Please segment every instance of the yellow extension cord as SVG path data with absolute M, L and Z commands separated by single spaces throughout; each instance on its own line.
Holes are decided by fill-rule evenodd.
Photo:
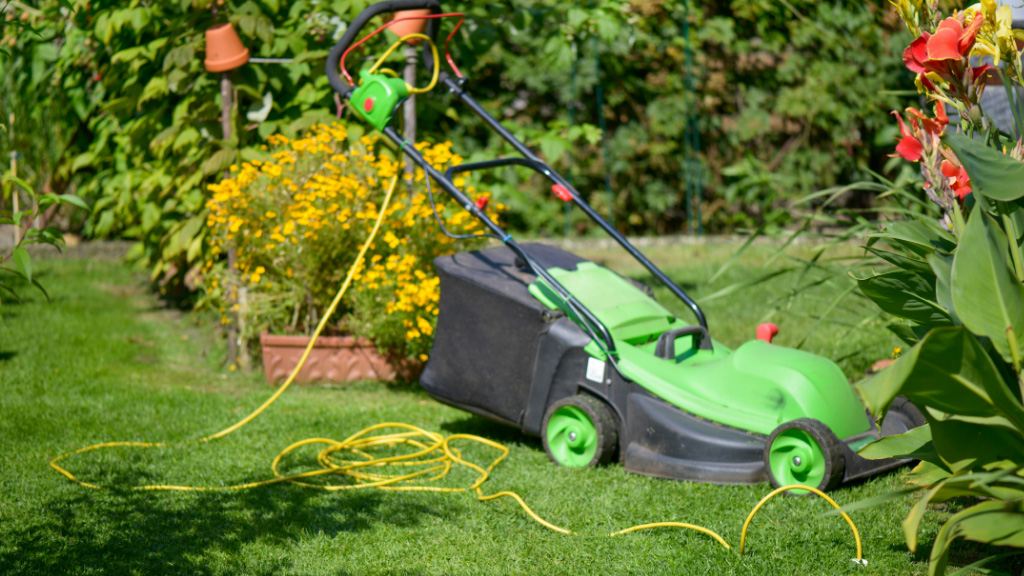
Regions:
M 508 456 L 509 450 L 501 444 L 479 436 L 464 434 L 445 436 L 406 424 L 388 422 L 366 428 L 342 441 L 320 438 L 311 438 L 294 443 L 283 450 L 270 464 L 275 478 L 230 486 L 207 486 L 151 485 L 133 486 L 128 489 L 144 491 L 214 491 L 247 489 L 284 482 L 330 491 L 373 488 L 396 491 L 475 492 L 479 501 L 493 500 L 504 496 L 514 499 L 531 518 L 546 528 L 564 534 L 573 534 L 568 530 L 550 523 L 534 512 L 518 494 L 507 490 L 486 496 L 480 488 L 497 465 Z M 396 174 L 389 187 L 373 228 L 350 268 L 339 291 L 322 317 L 297 365 L 279 389 L 254 411 L 231 426 L 211 435 L 181 443 L 185 445 L 205 443 L 226 436 L 248 424 L 275 402 L 290 386 L 307 359 L 316 341 L 349 287 L 379 229 L 399 179 Z M 837 509 L 852 529 L 856 543 L 857 562 L 864 564 L 860 535 L 852 520 L 833 499 L 815 488 L 801 485 L 792 485 L 776 489 L 763 498 L 748 515 L 742 529 L 739 553 L 743 554 L 747 529 L 753 517 L 770 499 L 783 492 L 795 489 L 807 490 L 821 497 Z M 283 458 L 294 450 L 310 444 L 326 444 L 317 457 L 321 469 L 285 476 L 277 470 Z M 81 480 L 57 463 L 71 456 L 112 447 L 154 448 L 172 446 L 167 442 L 106 442 L 85 447 L 56 457 L 50 462 L 50 466 L 72 481 L 93 489 L 108 488 Z M 499 450 L 499 455 L 485 468 L 463 459 L 460 451 L 451 444 L 456 440 L 470 441 Z M 470 486 L 458 488 L 405 484 L 417 478 L 430 483 L 444 478 L 455 466 L 463 466 L 476 472 L 477 478 Z M 634 526 L 608 535 L 615 536 L 646 529 L 665 527 L 685 528 L 709 535 L 727 549 L 732 549 L 722 536 L 707 528 L 680 522 L 658 522 Z M 333 485 L 313 484 L 302 480 L 329 474 L 344 475 L 355 482 Z M 370 451 L 380 448 L 393 448 L 400 445 L 411 447 L 410 453 L 375 458 Z M 406 467 L 405 473 L 391 474 L 379 471 L 389 466 Z M 399 433 L 372 434 L 383 429 L 401 429 Z M 341 452 L 349 454 L 348 460 L 334 455 Z
M 435 87 L 439 77 L 440 63 L 436 46 L 432 39 L 424 34 L 418 33 L 411 33 L 400 38 L 389 47 L 384 53 L 372 66 L 367 72 L 371 74 L 377 71 L 390 54 L 399 46 L 411 39 L 420 39 L 426 41 L 430 48 L 434 63 L 432 75 L 430 83 L 425 87 L 421 88 L 417 88 L 406 82 L 406 88 L 410 94 L 423 94 L 429 92 Z M 392 70 L 384 68 L 380 72 L 396 78 L 398 74 Z

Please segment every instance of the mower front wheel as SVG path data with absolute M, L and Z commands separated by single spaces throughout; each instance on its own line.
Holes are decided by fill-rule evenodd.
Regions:
M 581 394 L 562 399 L 549 407 L 544 418 L 542 433 L 543 445 L 550 459 L 560 465 L 568 467 L 595 466 L 608 463 L 612 460 L 618 441 L 615 419 L 607 405 L 593 397 Z
M 838 486 L 844 477 L 845 463 L 841 442 L 827 425 L 817 420 L 809 418 L 802 418 L 781 424 L 772 433 L 765 445 L 764 454 L 765 471 L 772 486 L 776 488 L 789 485 L 800 484 L 813 487 L 823 491 L 828 491 Z M 804 495 L 809 492 L 805 490 L 793 490 L 786 493 L 796 495 Z

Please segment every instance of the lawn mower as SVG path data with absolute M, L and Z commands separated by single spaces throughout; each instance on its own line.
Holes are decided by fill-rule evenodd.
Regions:
M 824 490 L 905 464 L 906 460 L 865 460 L 855 452 L 873 439 L 904 432 L 925 422 L 913 404 L 897 400 L 880 427 L 863 408 L 839 366 L 824 357 L 770 343 L 778 328 L 768 323 L 757 327 L 756 338 L 731 350 L 711 336 L 706 317 L 697 303 L 587 203 L 573 186 L 487 112 L 467 91 L 467 82 L 448 53 L 448 44 L 462 20 L 450 32 L 443 47 L 452 75 L 442 68 L 435 42 L 442 18 L 463 18 L 462 14 L 443 14 L 437 0 L 394 0 L 371 5 L 354 19 L 327 58 L 329 83 L 360 117 L 381 132 L 464 209 L 481 221 L 501 245 L 435 259 L 440 282 L 440 308 L 433 346 L 419 383 L 436 400 L 540 437 L 551 460 L 563 466 L 593 466 L 619 459 L 627 471 L 658 477 L 730 484 L 769 482 L 776 486 L 802 484 Z M 522 166 L 547 179 L 556 198 L 574 204 L 633 257 L 693 313 L 695 324 L 677 317 L 654 298 L 649 288 L 568 252 L 541 244 L 519 244 L 455 184 L 455 174 L 507 166 Z M 520 155 L 454 166 L 443 173 L 431 166 L 391 123 L 409 93 L 422 93 L 439 84 L 509 143 Z M 413 18 L 426 21 L 425 33 L 402 36 L 374 66 L 360 71 L 357 83 L 345 68 L 345 56 L 370 38 L 393 25 Z M 379 65 L 403 40 L 423 41 L 423 63 L 433 78 L 428 89 L 416 89 Z M 372 18 L 393 11 L 401 14 L 356 42 L 357 37 Z

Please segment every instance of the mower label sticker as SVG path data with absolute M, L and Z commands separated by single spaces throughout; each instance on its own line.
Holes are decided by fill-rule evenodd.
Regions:
M 586 373 L 586 378 L 594 382 L 600 383 L 604 381 L 605 365 L 606 363 L 596 358 L 590 357 L 588 361 Z

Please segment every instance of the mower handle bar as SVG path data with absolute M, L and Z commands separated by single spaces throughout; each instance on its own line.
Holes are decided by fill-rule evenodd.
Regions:
M 449 167 L 445 173 L 445 178 L 451 181 L 454 174 L 476 170 L 512 165 L 518 165 L 530 168 L 546 177 L 555 184 L 561 183 L 549 167 L 542 163 L 528 158 L 516 157 L 508 157 L 472 163 L 467 163 Z M 572 294 L 567 291 L 559 294 L 567 306 L 583 321 L 599 332 L 607 352 L 614 352 L 616 349 L 614 340 L 607 328 L 592 312 L 576 300 Z M 532 271 L 547 282 L 558 293 L 560 285 L 551 282 L 551 278 L 545 269 L 537 264 L 526 252 L 517 245 L 513 249 L 524 261 Z
M 694 312 L 700 325 L 707 329 L 707 322 L 702 310 L 691 298 L 599 215 L 567 180 L 551 168 L 503 126 L 463 89 L 464 78 L 454 79 L 442 71 L 439 78 L 452 94 L 466 105 L 488 125 L 522 154 L 524 158 L 511 158 L 465 165 L 456 168 L 454 172 L 512 164 L 521 165 L 535 170 L 568 190 L 574 203 L 579 207 Z M 441 7 L 438 0 L 388 0 L 368 6 L 352 21 L 340 40 L 333 46 L 327 58 L 326 71 L 331 86 L 342 98 L 349 99 L 354 89 L 341 77 L 339 65 L 342 57 L 372 18 L 383 13 L 427 8 L 431 15 L 441 14 Z M 452 183 L 450 169 L 447 178 L 434 168 L 389 125 L 382 132 L 442 186 L 442 188 L 469 212 L 480 220 L 509 247 L 519 253 L 518 247 L 507 232 L 494 222 Z M 539 265 L 532 263 L 531 267 L 559 293 L 567 295 L 567 304 L 594 325 L 598 326 L 610 353 L 614 351 L 614 342 L 607 330 L 598 320 Z M 440 24 L 437 18 L 428 18 L 426 33 L 432 42 L 436 39 Z M 425 44 L 423 58 L 428 71 L 437 65 Z M 519 255 L 530 261 L 524 253 Z
M 554 184 L 562 184 L 547 166 L 541 162 L 527 158 L 515 157 L 509 157 L 470 163 L 462 164 L 450 167 L 445 173 L 445 177 L 449 179 L 455 174 L 474 170 L 485 169 L 510 165 L 518 165 L 530 168 L 539 173 L 545 176 Z
M 502 158 L 453 166 L 446 171 L 445 176 L 450 182 L 453 175 L 462 172 L 512 165 L 517 165 L 529 168 L 546 177 L 554 184 L 563 186 L 570 195 L 572 201 L 583 210 L 585 214 L 600 226 L 659 280 L 694 312 L 700 326 L 707 334 L 707 323 L 703 312 L 695 302 L 669 279 L 655 266 L 603 219 L 581 198 L 577 190 L 565 179 L 546 164 L 538 159 L 528 156 Z M 514 144 L 519 144 L 501 125 L 494 125 L 496 130 Z M 483 115 L 482 111 L 477 111 L 487 121 L 494 121 L 491 117 Z M 523 146 L 524 154 L 529 151 Z M 705 340 L 710 344 L 710 337 Z
M 347 98 L 354 88 L 347 83 L 340 74 L 339 64 L 342 56 L 349 47 L 356 39 L 362 30 L 371 19 L 380 14 L 384 13 L 418 9 L 429 9 L 432 14 L 440 14 L 441 6 L 438 0 L 388 0 L 370 5 L 356 16 L 352 21 L 339 41 L 332 47 L 327 58 L 326 71 L 331 86 L 343 98 Z M 426 33 L 431 40 L 435 42 L 439 26 L 437 19 L 428 19 Z M 424 57 L 429 70 L 435 65 L 428 50 L 424 50 Z
M 693 340 L 690 349 L 713 350 L 712 343 L 708 330 L 704 327 L 699 325 L 691 325 L 668 331 L 660 335 L 657 341 L 655 355 L 656 356 L 663 359 L 674 360 L 676 355 L 675 350 L 675 340 L 682 336 L 691 336 Z

